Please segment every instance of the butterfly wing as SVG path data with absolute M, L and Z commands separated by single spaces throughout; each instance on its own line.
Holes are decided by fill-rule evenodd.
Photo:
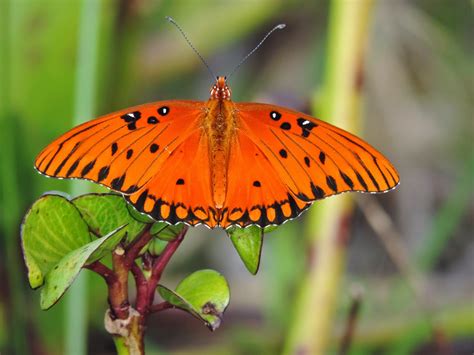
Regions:
M 231 149 L 228 174 L 228 187 L 225 205 L 223 209 L 220 225 L 224 228 L 234 225 L 246 226 L 252 224 L 263 226 L 274 224 L 280 224 L 289 219 L 294 218 L 311 204 L 300 200 L 292 195 L 285 183 L 280 177 L 273 164 L 266 156 L 264 152 L 249 138 L 244 129 L 241 129 Z
M 131 194 L 139 190 L 158 173 L 173 151 L 199 129 L 199 120 L 203 113 L 204 102 L 175 100 L 158 102 L 137 106 L 106 115 L 76 127 L 57 139 L 45 148 L 36 158 L 35 166 L 38 171 L 48 176 L 60 178 L 79 178 L 94 181 L 116 191 L 126 194 Z
M 373 192 L 386 192 L 399 184 L 398 173 L 389 161 L 380 153 L 364 141 L 343 130 L 304 114 L 273 105 L 248 103 L 235 104 L 239 124 L 238 143 L 234 145 L 229 166 L 229 182 L 228 197 L 226 201 L 227 211 L 221 224 L 225 226 L 234 223 L 244 226 L 250 224 L 266 225 L 271 224 L 279 224 L 298 215 L 315 200 L 348 191 Z M 260 181 L 259 189 L 253 188 L 254 181 Z M 263 180 L 268 186 L 264 190 Z
M 173 224 L 180 222 L 184 222 L 191 225 L 204 224 L 212 228 L 218 225 L 217 214 L 211 193 L 208 139 L 203 129 L 197 129 L 170 154 L 169 158 L 160 168 L 160 172 L 151 179 L 142 190 L 126 197 L 130 202 L 140 211 L 152 216 L 155 220 L 163 220 Z

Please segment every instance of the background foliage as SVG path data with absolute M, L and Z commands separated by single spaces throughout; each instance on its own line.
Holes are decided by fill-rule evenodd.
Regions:
M 399 170 L 403 182 L 396 192 L 380 196 L 355 196 L 356 204 L 351 220 L 344 278 L 338 292 L 336 317 L 328 341 L 332 352 L 338 351 L 353 295 L 360 295 L 361 305 L 351 349 L 352 354 L 432 353 L 439 350 L 470 354 L 474 348 L 474 295 L 473 190 L 474 176 L 472 42 L 472 2 L 439 0 L 375 0 L 369 27 L 370 34 L 365 62 L 363 123 L 359 129 L 365 138 L 388 156 Z M 329 8 L 329 1 L 204 1 L 98 0 L 98 28 L 89 34 L 96 45 L 90 53 L 98 63 L 92 81 L 95 116 L 140 103 L 164 99 L 207 99 L 211 81 L 207 72 L 173 27 L 164 20 L 165 15 L 173 16 L 188 33 L 191 40 L 218 73 L 228 73 L 274 24 L 284 22 L 288 28 L 272 36 L 232 79 L 233 98 L 237 101 L 272 102 L 310 113 L 312 100 L 317 102 L 325 74 Z M 39 311 L 39 294 L 29 290 L 20 250 L 19 226 L 27 207 L 46 190 L 71 191 L 70 182 L 47 179 L 35 173 L 32 166 L 35 155 L 54 138 L 71 127 L 77 114 L 77 87 L 80 78 L 79 28 L 93 19 L 80 15 L 87 1 L 0 0 L 0 280 L 0 353 L 61 354 L 66 349 L 64 324 L 71 309 L 65 299 L 48 312 Z M 281 351 L 288 330 L 299 282 L 305 273 L 305 226 L 310 223 L 309 214 L 287 224 L 266 237 L 258 276 L 250 276 L 222 232 L 193 228 L 165 275 L 166 283 L 172 285 L 196 268 L 214 268 L 228 278 L 233 296 L 222 327 L 212 334 L 187 314 L 171 311 L 150 320 L 147 338 L 149 353 L 194 354 L 273 354 Z M 106 307 L 105 286 L 93 275 L 85 281 L 88 285 L 84 308 L 75 309 L 86 316 L 87 341 L 79 339 L 91 354 L 114 353 L 113 343 L 103 329 L 103 313 Z M 308 309 L 308 317 L 317 317 L 319 309 Z

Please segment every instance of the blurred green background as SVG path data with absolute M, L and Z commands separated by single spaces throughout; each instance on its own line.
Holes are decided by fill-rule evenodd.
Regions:
M 61 300 L 51 311 L 40 312 L 38 294 L 29 289 L 19 246 L 19 226 L 27 207 L 45 191 L 58 190 L 73 193 L 80 190 L 69 182 L 44 178 L 33 170 L 33 158 L 48 143 L 79 121 L 148 101 L 182 98 L 207 100 L 211 83 L 208 73 L 175 29 L 163 17 L 173 16 L 217 73 L 226 75 L 276 23 L 287 23 L 287 28 L 274 34 L 230 81 L 234 100 L 275 103 L 309 113 L 318 103 L 330 64 L 327 59 L 329 20 L 335 5 L 328 1 L 235 1 L 73 0 L 69 1 L 0 0 L 0 281 L 0 354 L 60 354 L 67 353 L 114 354 L 113 342 L 103 328 L 103 315 L 106 308 L 106 289 L 99 278 L 89 273 L 76 293 L 84 302 Z M 469 1 L 427 0 L 378 0 L 369 5 L 361 116 L 355 123 L 361 136 L 388 156 L 401 174 L 401 185 L 396 191 L 379 196 L 356 195 L 349 221 L 340 280 L 335 287 L 335 309 L 328 332 L 325 353 L 340 353 L 350 308 L 359 303 L 349 354 L 472 354 L 474 350 L 474 188 L 474 157 L 473 134 L 474 93 L 472 54 L 473 3 Z M 174 310 L 150 318 L 146 339 L 148 354 L 280 354 L 295 326 L 298 288 L 308 269 L 306 259 L 313 220 L 319 215 L 311 212 L 285 225 L 266 237 L 260 271 L 256 276 L 249 275 L 222 230 L 193 229 L 172 261 L 163 283 L 174 286 L 183 276 L 199 268 L 213 268 L 223 273 L 229 281 L 233 297 L 220 330 L 212 334 L 190 315 Z M 314 319 L 326 311 L 322 305 L 305 309 L 307 319 Z M 319 227 L 331 229 L 331 223 L 318 219 Z M 74 316 L 73 311 L 85 318 L 85 326 Z M 358 0 L 336 1 L 340 7 Z M 69 320 L 75 337 L 67 337 Z M 331 202 L 317 202 L 319 210 Z

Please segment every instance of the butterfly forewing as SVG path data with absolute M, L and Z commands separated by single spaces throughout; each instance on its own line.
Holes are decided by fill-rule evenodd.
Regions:
M 45 175 L 61 178 L 81 178 L 100 183 L 114 190 L 127 194 L 134 193 L 140 189 L 159 172 L 160 168 L 170 156 L 173 151 L 188 137 L 197 130 L 199 119 L 203 112 L 203 103 L 195 101 L 163 101 L 138 106 L 116 112 L 85 123 L 73 129 L 56 140 L 48 146 L 40 153 L 35 162 L 36 169 Z
M 242 124 L 242 134 L 246 134 L 263 153 L 293 196 L 303 201 L 308 202 L 346 191 L 377 192 L 387 191 L 395 187 L 399 181 L 398 174 L 389 161 L 380 153 L 362 140 L 347 132 L 324 122 L 303 114 L 273 105 L 246 103 L 235 105 Z

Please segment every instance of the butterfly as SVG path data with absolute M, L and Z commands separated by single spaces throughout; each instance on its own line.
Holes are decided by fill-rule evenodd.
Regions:
M 77 126 L 48 145 L 36 158 L 35 167 L 41 174 L 58 178 L 78 178 L 93 181 L 122 194 L 137 210 L 158 220 L 174 224 L 181 222 L 191 225 L 203 224 L 211 228 L 256 225 L 262 227 L 281 224 L 298 216 L 315 201 L 333 195 L 349 191 L 379 193 L 393 189 L 399 182 L 399 175 L 388 159 L 363 140 L 345 131 L 316 118 L 280 106 L 258 103 L 234 103 L 231 99 L 231 91 L 224 77 L 218 77 L 211 89 L 209 101 L 172 100 L 150 103 L 115 112 Z

